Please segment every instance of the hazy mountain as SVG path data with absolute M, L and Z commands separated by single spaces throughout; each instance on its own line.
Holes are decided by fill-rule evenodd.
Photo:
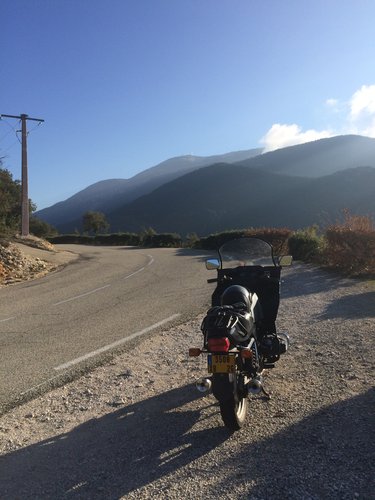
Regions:
M 190 155 L 172 158 L 165 161 L 140 173 L 129 179 L 114 179 L 104 180 L 91 185 L 66 200 L 36 212 L 37 217 L 52 224 L 62 231 L 72 231 L 76 228 L 81 227 L 83 213 L 89 210 L 100 211 L 108 213 L 125 204 L 131 202 L 140 196 L 149 193 L 160 186 L 187 173 L 214 163 L 222 161 L 229 163 L 237 162 L 251 157 L 261 153 L 262 149 L 251 149 L 251 150 L 232 152 L 221 155 L 203 157 Z
M 139 231 L 142 227 L 151 226 L 160 231 L 197 232 L 201 234 L 236 227 L 267 225 L 278 225 L 300 227 L 315 223 L 323 223 L 337 216 L 339 210 L 346 207 L 361 213 L 371 213 L 375 197 L 375 184 L 373 176 L 375 165 L 375 139 L 359 136 L 349 135 L 324 139 L 263 154 L 257 149 L 207 157 L 185 156 L 170 159 L 142 172 L 130 179 L 112 179 L 96 183 L 66 200 L 46 209 L 37 212 L 37 216 L 56 226 L 62 232 L 69 232 L 81 227 L 82 215 L 86 210 L 99 210 L 106 214 L 112 226 L 111 231 L 124 230 Z
M 367 137 L 351 135 L 323 139 L 299 145 L 285 148 L 263 154 L 251 159 L 239 163 L 250 168 L 255 168 L 274 173 L 310 177 L 318 177 L 336 172 L 337 171 L 363 166 L 375 167 L 375 139 Z
M 356 213 L 375 215 L 375 168 L 363 167 L 342 171 L 319 178 L 307 178 L 282 175 L 238 165 L 216 164 L 188 174 L 160 187 L 151 193 L 136 200 L 127 206 L 109 215 L 112 230 L 124 230 L 137 231 L 150 226 L 159 232 L 178 232 L 183 236 L 190 232 L 196 232 L 200 235 L 206 235 L 213 232 L 237 228 L 267 226 L 287 226 L 295 229 L 317 223 L 323 224 L 335 222 L 342 209 L 347 208 Z

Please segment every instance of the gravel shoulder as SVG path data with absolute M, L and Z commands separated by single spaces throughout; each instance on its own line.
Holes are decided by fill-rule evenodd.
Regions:
M 144 339 L 130 352 L 124 353 L 79 379 L 12 410 L 0 418 L 0 498 L 111 498 L 169 498 L 332 499 L 375 498 L 374 410 L 375 406 L 373 344 L 375 325 L 375 286 L 373 282 L 344 279 L 315 267 L 296 264 L 293 268 L 285 272 L 278 326 L 280 331 L 288 331 L 292 339 L 291 349 L 266 376 L 266 388 L 272 395 L 270 402 L 258 396 L 250 398 L 247 422 L 241 431 L 231 434 L 222 425 L 218 406 L 212 395 L 201 397 L 194 387 L 194 380 L 206 372 L 204 358 L 188 359 L 188 347 L 201 345 L 200 323 L 203 315 L 177 327 Z

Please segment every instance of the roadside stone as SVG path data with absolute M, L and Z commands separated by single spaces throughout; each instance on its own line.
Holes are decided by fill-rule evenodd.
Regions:
M 51 270 L 55 267 L 38 258 L 34 258 L 29 256 L 25 256 L 15 244 L 11 243 L 6 247 L 0 243 L 0 285 L 8 285 L 32 279 L 50 270 Z

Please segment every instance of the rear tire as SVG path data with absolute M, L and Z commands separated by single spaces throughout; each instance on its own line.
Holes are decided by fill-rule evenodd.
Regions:
M 247 412 L 247 397 L 241 397 L 237 402 L 233 396 L 229 400 L 223 401 L 219 401 L 221 415 L 224 423 L 227 428 L 233 431 L 237 431 L 242 427 L 245 421 Z

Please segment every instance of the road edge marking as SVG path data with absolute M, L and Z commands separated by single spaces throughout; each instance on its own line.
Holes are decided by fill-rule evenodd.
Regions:
M 105 289 L 111 286 L 110 284 L 103 286 L 87 292 L 70 298 L 63 300 L 53 304 L 51 305 L 55 306 L 72 301 L 89 295 L 97 292 L 98 291 Z
M 0 320 L 0 323 L 4 322 L 9 321 L 16 318 L 16 316 L 12 316 L 14 317 L 10 317 L 3 319 Z
M 110 350 L 123 344 L 131 340 L 157 328 L 181 316 L 181 314 L 177 313 L 154 324 L 119 340 L 84 355 L 53 368 L 56 371 L 60 371 L 75 365 L 92 357 Z

